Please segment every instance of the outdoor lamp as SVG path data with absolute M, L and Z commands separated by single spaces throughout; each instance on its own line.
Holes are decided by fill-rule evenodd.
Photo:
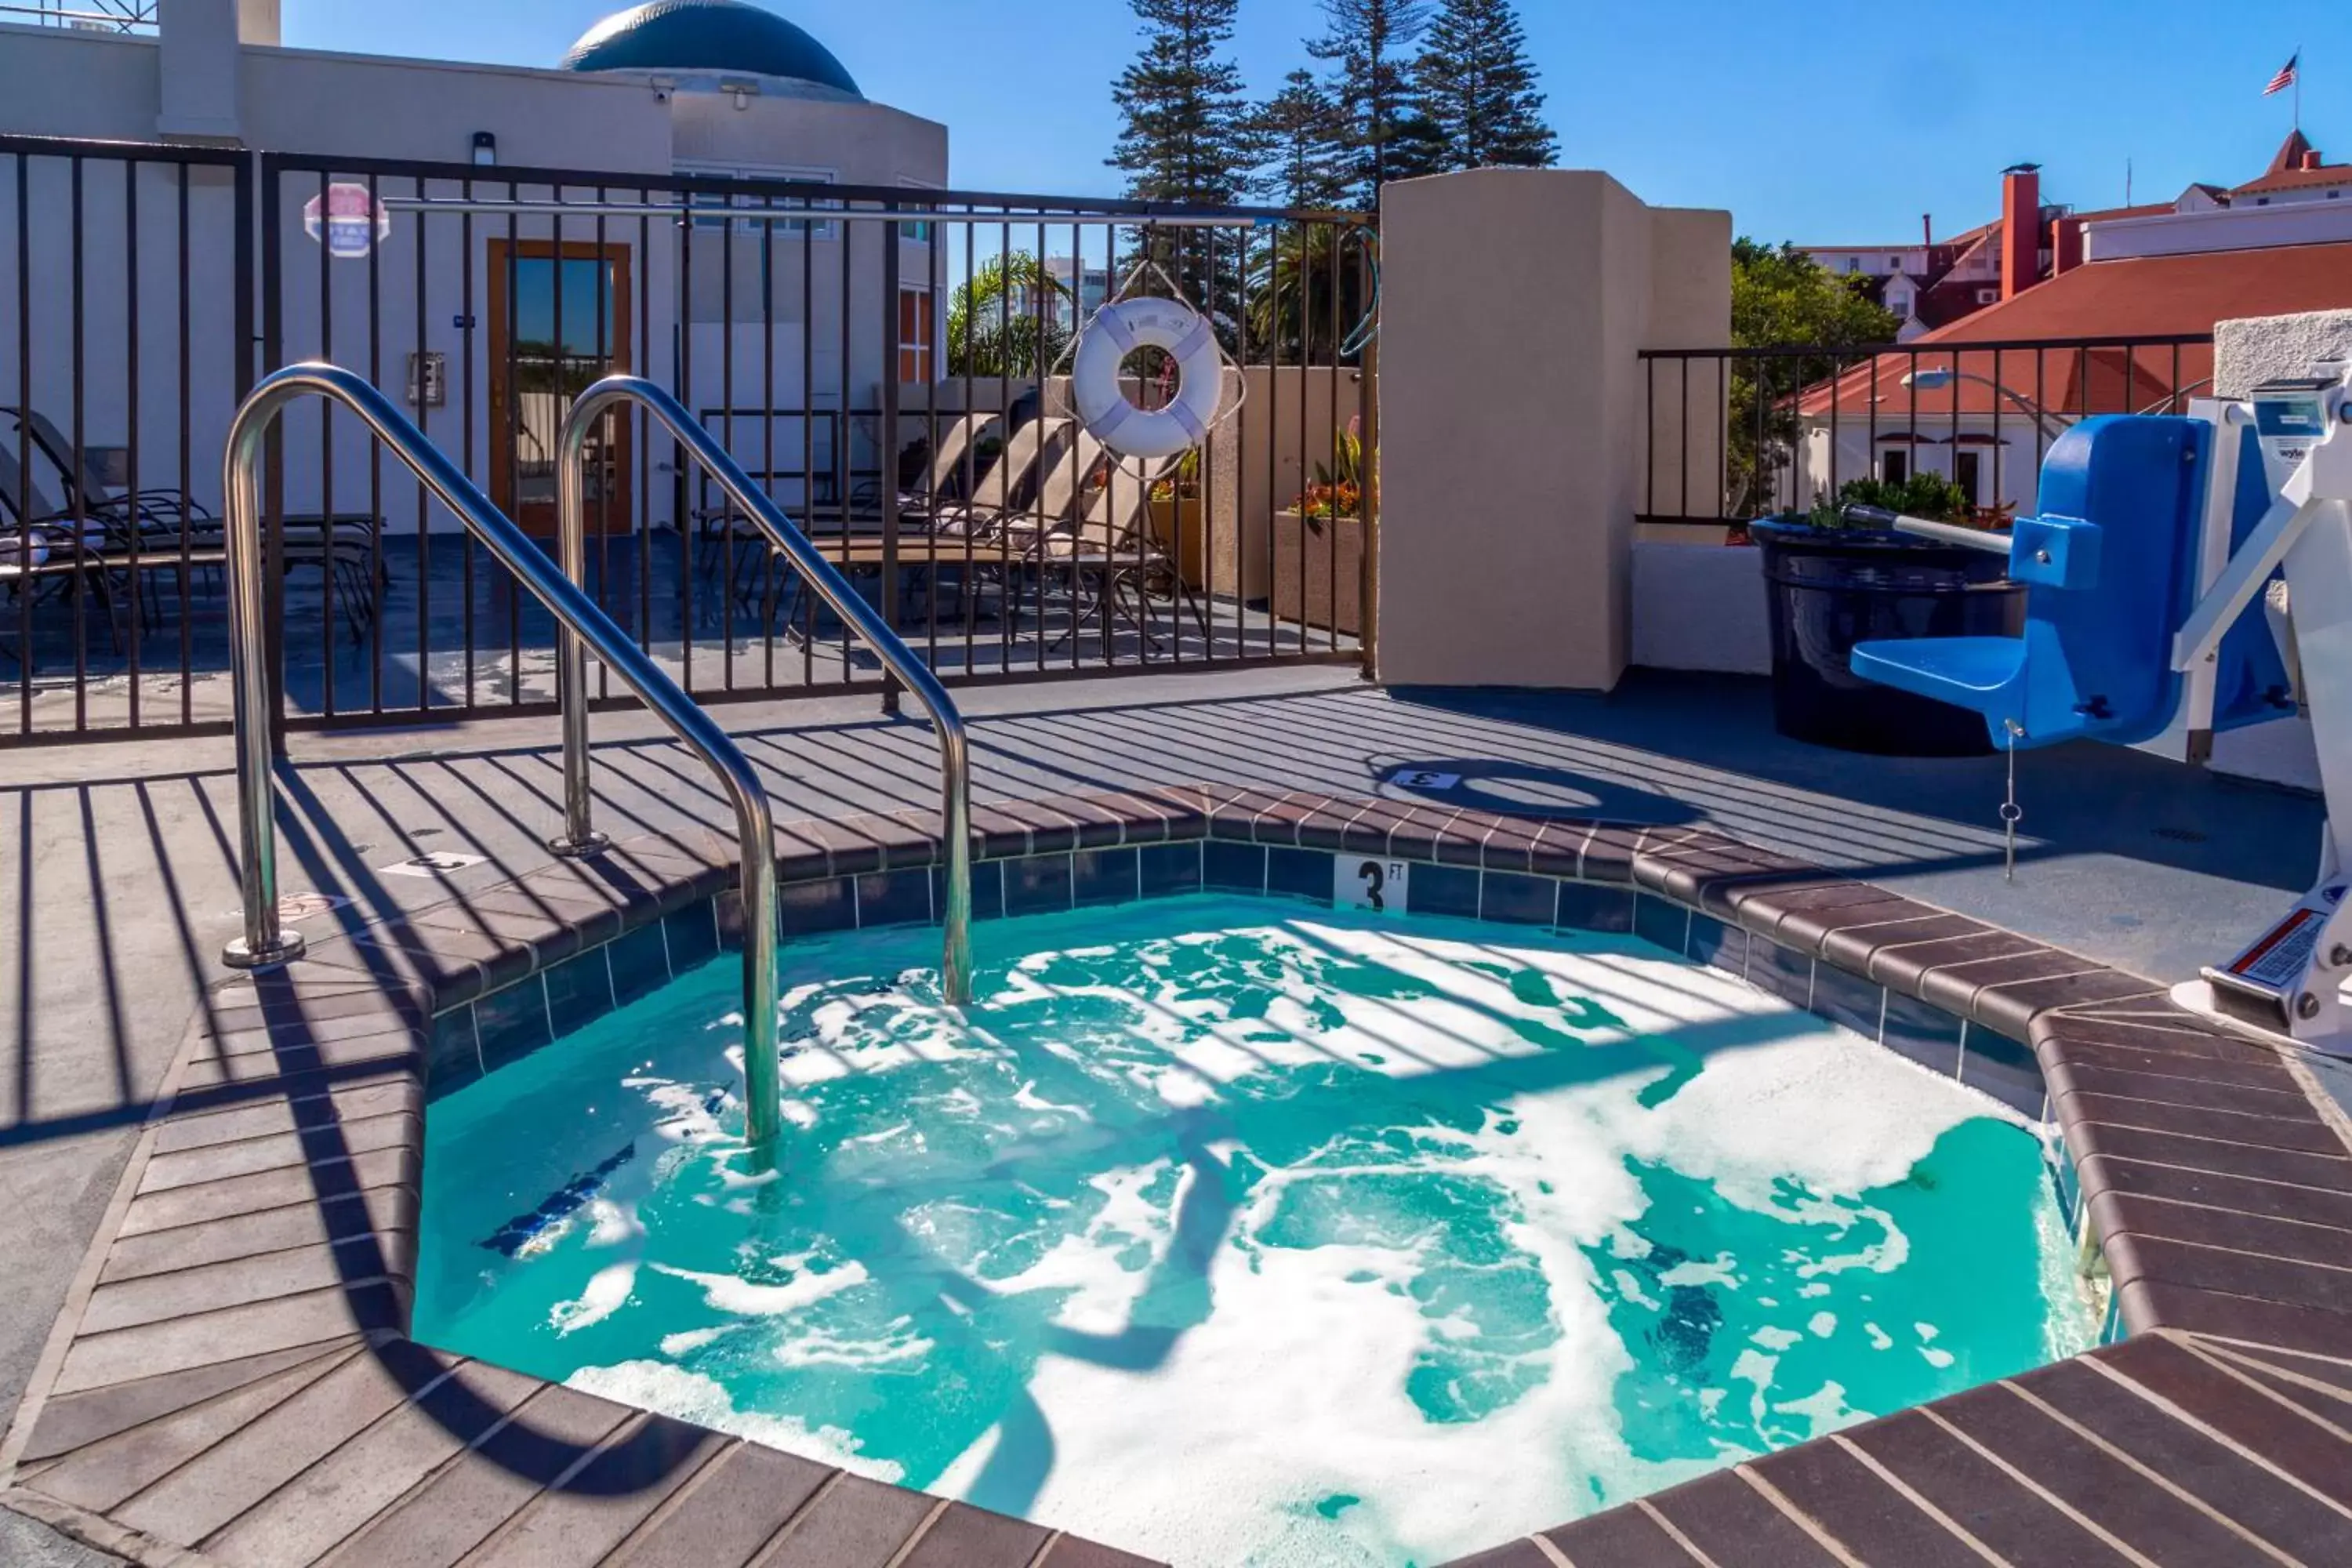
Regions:
M 2009 401 L 2030 416 L 2043 434 L 2053 439 L 2063 432 L 2063 426 L 2053 427 L 2053 416 L 2038 404 L 1989 376 L 1946 367 L 1913 368 L 1901 378 L 1901 384 L 1914 392 L 1933 392 L 1951 387 L 1956 381 L 1963 380 L 1981 384 Z

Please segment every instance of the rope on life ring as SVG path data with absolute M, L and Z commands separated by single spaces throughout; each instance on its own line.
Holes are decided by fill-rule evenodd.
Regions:
M 1223 399 L 1223 363 L 1210 320 L 1181 301 L 1155 297 L 1138 297 L 1106 305 L 1092 318 L 1078 342 L 1071 374 L 1072 394 L 1082 426 L 1117 455 L 1144 458 L 1171 458 L 1202 445 L 1218 420 Z M 1144 347 L 1162 349 L 1177 363 L 1178 391 L 1166 407 L 1148 412 L 1134 405 L 1120 385 L 1120 366 L 1132 353 Z

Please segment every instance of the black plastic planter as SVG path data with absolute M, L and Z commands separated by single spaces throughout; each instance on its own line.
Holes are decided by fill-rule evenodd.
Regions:
M 1851 649 L 1863 641 L 1934 637 L 2022 635 L 2026 589 L 2006 579 L 2006 561 L 2000 554 L 1935 543 L 1903 534 L 1855 529 L 1821 529 L 1801 521 L 1751 522 L 1748 532 L 1762 549 L 1769 609 L 1776 726 L 1784 736 L 1844 750 L 1885 755 L 1958 756 L 1983 754 L 1992 749 L 1980 716 L 1857 678 L 1850 670 Z

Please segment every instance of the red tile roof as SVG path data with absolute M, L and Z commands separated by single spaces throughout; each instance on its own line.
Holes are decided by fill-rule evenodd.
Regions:
M 2267 174 L 2254 181 L 2237 187 L 2231 192 L 2232 195 L 2264 193 L 2290 189 L 2352 184 L 2352 165 L 2333 164 Z
M 2049 342 L 2210 333 L 2219 320 L 2352 306 L 2352 242 L 2117 260 L 2084 265 L 1915 340 L 1916 350 L 1996 341 Z M 2064 348 L 1922 353 L 1916 363 L 1927 370 L 1948 367 L 1995 380 L 2049 410 L 2071 414 L 2138 411 L 2210 373 L 2212 351 L 2206 345 L 2084 351 Z M 1825 417 L 1834 398 L 1838 418 L 1908 422 L 1913 407 L 1933 417 L 1959 413 L 2023 415 L 1988 387 L 1968 379 L 1916 398 L 1901 382 L 1916 362 L 1906 353 L 1885 354 L 1809 388 L 1800 397 L 1801 413 Z
M 2297 129 L 2281 144 L 2263 175 L 2231 190 L 2231 195 L 2332 185 L 2352 183 L 2352 165 L 2317 163 L 2318 153 Z

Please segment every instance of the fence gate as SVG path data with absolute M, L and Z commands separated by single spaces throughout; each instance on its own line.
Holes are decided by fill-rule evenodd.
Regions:
M 248 154 L 206 148 L 0 136 L 0 744 L 226 731 L 230 716 L 218 507 L 222 447 L 232 411 L 252 381 L 254 174 Z
M 552 534 L 555 434 L 577 392 L 609 371 L 644 374 L 668 387 L 950 683 L 1097 676 L 1146 669 L 1360 660 L 1365 612 L 1360 422 L 1370 417 L 1366 318 L 1378 296 L 1371 230 L 1349 215 L 1169 207 L 892 188 L 268 154 L 259 161 L 262 363 L 331 359 L 382 385 L 527 531 Z M 266 504 L 285 568 L 272 576 L 286 724 L 306 729 L 551 710 L 554 626 L 348 416 L 312 402 L 289 411 L 272 461 Z M 882 668 L 782 570 L 716 489 L 634 412 L 615 415 L 591 449 L 587 588 L 640 644 L 703 701 L 886 689 Z M 1066 363 L 1076 331 L 1133 275 L 1136 291 L 1181 292 L 1211 315 L 1223 355 L 1227 418 L 1181 463 L 1146 467 L 1103 458 L 1071 422 Z M 1164 354 L 1128 361 L 1129 395 L 1149 407 L 1173 392 Z

